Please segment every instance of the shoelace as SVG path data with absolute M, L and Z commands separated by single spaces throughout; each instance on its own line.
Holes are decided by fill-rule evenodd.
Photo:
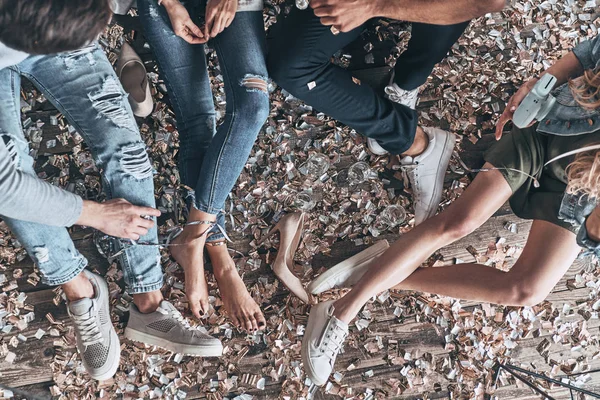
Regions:
M 100 343 L 104 341 L 98 325 L 95 317 L 90 311 L 84 315 L 80 316 L 72 315 L 73 319 L 78 330 L 83 344 L 86 348 L 96 343 Z
M 411 98 L 416 96 L 416 93 L 412 91 L 400 91 L 391 85 L 386 86 L 384 90 L 389 99 L 390 100 L 397 103 L 404 103 L 404 100 L 411 100 Z
M 321 352 L 328 356 L 330 360 L 334 360 L 339 352 L 344 341 L 348 333 L 338 325 L 334 324 L 332 328 L 328 326 L 327 332 L 323 341 L 321 345 Z
M 160 306 L 157 310 L 157 311 L 164 315 L 169 315 L 169 311 L 170 313 L 170 317 L 174 319 L 182 326 L 186 329 L 191 331 L 195 331 L 196 329 L 190 325 L 189 321 L 178 311 L 176 310 L 168 310 L 161 307 Z

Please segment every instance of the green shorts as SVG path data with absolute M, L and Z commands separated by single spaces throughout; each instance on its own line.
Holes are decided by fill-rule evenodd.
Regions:
M 538 133 L 535 126 L 523 129 L 514 128 L 512 132 L 506 134 L 485 153 L 484 157 L 485 161 L 499 168 L 515 168 L 535 177 L 541 185 L 535 189 L 532 177 L 514 171 L 500 170 L 513 192 L 509 202 L 514 213 L 521 218 L 543 220 L 565 228 L 573 232 L 578 230 L 568 223 L 557 218 L 567 183 L 565 168 L 573 160 L 573 156 L 558 160 L 544 168 L 543 164 L 548 160 L 562 153 L 594 143 L 600 142 L 600 132 L 596 132 L 578 136 L 560 136 Z

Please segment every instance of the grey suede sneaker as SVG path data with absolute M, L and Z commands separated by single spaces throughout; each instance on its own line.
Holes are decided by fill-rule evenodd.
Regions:
M 124 333 L 128 339 L 138 342 L 159 347 L 173 352 L 187 355 L 207 357 L 217 357 L 222 355 L 223 347 L 219 340 L 189 325 L 189 323 L 173 305 L 163 299 L 156 312 L 145 314 L 141 313 L 134 304 L 131 304 L 129 321 Z
M 109 303 L 109 293 L 107 284 L 101 277 L 85 270 L 83 272 L 93 285 L 95 294 L 94 298 L 86 298 L 68 303 L 67 308 L 76 330 L 77 349 L 81 356 L 85 368 L 92 378 L 102 381 L 112 378 L 118 369 L 120 357 L 120 342 L 110 318 Z

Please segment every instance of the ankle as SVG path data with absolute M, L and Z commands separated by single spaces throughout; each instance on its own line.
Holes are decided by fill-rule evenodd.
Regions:
M 94 287 L 86 276 L 82 273 L 78 275 L 70 281 L 66 283 L 61 286 L 64 293 L 68 301 L 71 302 L 83 299 L 84 298 L 93 298 L 95 293 L 94 292 Z
M 359 309 L 355 311 L 351 304 L 347 304 L 343 297 L 333 303 L 334 308 L 333 315 L 339 320 L 347 324 L 349 324 L 355 318 L 357 314 Z
M 150 292 L 135 294 L 133 296 L 133 302 L 136 306 L 140 312 L 145 314 L 154 312 L 158 308 L 160 304 L 163 299 L 162 293 L 158 290 Z
M 408 156 L 415 157 L 423 153 L 427 148 L 429 144 L 429 138 L 427 134 L 423 130 L 420 126 L 417 126 L 416 131 L 415 138 L 410 148 L 400 155 L 403 157 Z

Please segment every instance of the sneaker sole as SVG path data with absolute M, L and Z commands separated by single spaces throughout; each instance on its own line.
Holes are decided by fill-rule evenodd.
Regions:
M 349 271 L 353 271 L 361 269 L 367 263 L 380 255 L 389 248 L 389 242 L 386 240 L 381 240 L 370 247 L 343 261 L 337 264 L 320 275 L 310 283 L 307 287 L 311 294 L 317 295 L 327 290 L 335 288 L 337 287 L 329 283 L 331 281 L 336 281 L 338 276 L 345 274 Z
M 438 165 L 437 174 L 438 178 L 436 182 L 436 191 L 434 195 L 431 200 L 433 202 L 429 204 L 430 208 L 433 204 L 437 204 L 436 208 L 424 219 L 426 220 L 430 218 L 435 215 L 439 207 L 443 190 L 443 188 L 445 173 L 448 168 L 449 163 L 455 146 L 456 140 L 456 136 L 450 132 L 447 133 L 444 145 L 444 151 L 441 156 L 440 161 Z M 449 141 L 452 145 L 448 146 Z
M 190 356 L 211 357 L 222 357 L 223 349 L 222 345 L 218 346 L 212 345 L 208 346 L 180 344 L 132 329 L 128 327 L 125 330 L 125 337 L 135 342 L 158 347 L 165 350 Z

